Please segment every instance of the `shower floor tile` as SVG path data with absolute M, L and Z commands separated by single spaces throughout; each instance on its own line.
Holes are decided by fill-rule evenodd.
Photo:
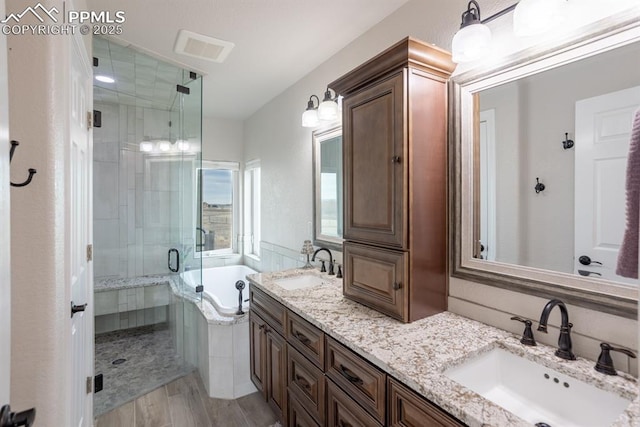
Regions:
M 94 416 L 98 416 L 192 371 L 194 367 L 186 364 L 173 347 L 171 333 L 166 323 L 122 330 L 98 335 L 95 338 L 95 375 L 103 374 L 104 389 L 94 395 Z M 115 364 L 111 363 L 119 359 L 125 359 L 123 363 Z

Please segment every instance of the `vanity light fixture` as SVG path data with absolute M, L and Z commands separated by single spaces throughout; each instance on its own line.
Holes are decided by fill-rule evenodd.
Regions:
M 563 19 L 567 0 L 520 0 L 515 8 L 513 16 L 513 23 L 514 33 L 519 37 L 527 37 L 541 34 L 559 24 Z
M 452 60 L 457 63 L 472 61 L 481 57 L 488 51 L 491 41 L 491 32 L 488 26 L 484 25 L 481 20 L 479 4 L 475 0 L 471 0 L 468 4 L 467 10 L 463 12 L 461 25 L 459 30 L 454 36 L 452 43 Z
M 172 146 L 171 142 L 166 140 L 162 140 L 157 143 L 158 150 L 162 152 L 166 152 L 170 150 Z
M 337 96 L 331 97 L 331 89 L 327 88 L 325 92 L 323 101 L 319 104 L 318 111 L 318 119 L 325 121 L 335 121 L 338 117 L 338 107 Z
M 319 106 L 320 103 L 319 98 L 315 95 L 311 95 L 308 102 L 307 107 L 302 116 L 302 127 L 316 127 L 319 123 L 318 110 L 313 101 L 314 96 Z
M 140 152 L 149 152 L 153 151 L 153 143 L 149 141 L 142 141 L 144 142 L 140 142 L 139 147 Z
M 518 2 L 481 21 L 480 8 L 476 0 L 471 0 L 468 4 L 467 9 L 462 15 L 462 20 L 460 29 L 454 36 L 452 43 L 452 60 L 457 63 L 469 62 L 481 58 L 489 51 L 491 42 L 491 31 L 485 24 L 515 9 L 518 4 Z
M 190 147 L 190 145 L 189 141 L 185 140 L 177 140 L 176 143 L 177 149 L 180 151 L 185 152 L 183 151 L 188 151 Z
M 113 78 L 105 75 L 96 75 L 95 78 L 97 81 L 105 83 L 113 83 L 116 81 Z

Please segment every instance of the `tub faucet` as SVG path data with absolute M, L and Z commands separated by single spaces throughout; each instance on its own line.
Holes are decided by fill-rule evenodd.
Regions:
M 240 280 L 238 280 L 235 284 L 236 289 L 239 291 L 238 304 L 238 309 L 235 314 L 238 315 L 242 315 L 246 313 L 242 310 L 243 302 L 243 295 L 242 297 L 243 290 L 246 286 L 244 281 Z
M 537 330 L 547 334 L 547 323 L 550 312 L 556 306 L 558 306 L 561 312 L 561 322 L 560 333 L 558 343 L 558 349 L 555 353 L 556 356 L 566 360 L 575 360 L 576 358 L 572 351 L 572 344 L 570 335 L 571 327 L 573 326 L 569 321 L 568 311 L 565 304 L 561 301 L 557 299 L 552 299 L 547 303 L 543 309 Z
M 328 275 L 334 275 L 334 268 L 333 257 L 331 251 L 326 248 L 322 247 L 318 249 L 313 253 L 312 261 L 315 261 L 316 256 L 318 252 L 322 251 L 326 251 L 329 255 L 329 270 Z

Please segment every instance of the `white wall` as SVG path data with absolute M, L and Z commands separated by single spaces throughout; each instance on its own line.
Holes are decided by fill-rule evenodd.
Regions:
M 460 14 L 466 9 L 467 1 L 440 1 L 412 0 L 271 101 L 246 120 L 244 131 L 244 159 L 261 158 L 263 187 L 262 214 L 263 241 L 291 251 L 299 250 L 304 239 L 309 237 L 307 223 L 312 220 L 312 198 L 311 131 L 300 126 L 301 115 L 311 94 L 322 95 L 327 84 L 406 36 L 410 35 L 450 50 L 452 37 L 459 27 Z M 453 278 L 450 282 L 449 310 L 516 333 L 521 333 L 520 326 L 507 319 L 514 313 L 537 319 L 545 301 L 537 298 Z M 575 325 L 576 353 L 595 359 L 598 340 L 606 340 L 632 348 L 637 348 L 637 322 L 570 306 L 570 312 Z M 516 51 L 534 43 L 537 39 L 516 40 L 512 37 L 511 18 L 510 13 L 491 23 L 496 41 L 496 54 L 488 60 L 498 61 L 505 52 Z M 591 22 L 610 13 L 621 10 L 634 3 L 628 0 L 614 0 L 605 3 L 592 0 L 586 0 L 577 6 L 589 5 L 593 13 L 579 15 L 582 22 Z M 511 0 L 482 1 L 482 12 L 485 17 L 511 5 Z M 539 341 L 555 345 L 558 337 L 552 332 Z M 616 360 L 619 369 L 636 369 L 625 360 Z M 454 74 L 471 69 L 473 64 L 458 68 Z M 558 324 L 558 319 L 552 318 L 550 324 Z
M 259 110 L 245 122 L 244 141 L 245 145 L 244 160 L 260 158 L 262 171 L 262 241 L 299 251 L 304 239 L 311 239 L 308 223 L 312 221 L 312 150 L 311 129 L 301 127 L 301 115 L 311 94 L 321 96 L 329 83 L 408 35 L 431 42 L 446 49 L 450 49 L 451 38 L 459 26 L 460 15 L 468 2 L 460 0 L 441 2 L 412 0 L 335 55 Z M 508 0 L 487 2 L 486 10 L 497 9 L 500 3 L 508 5 Z

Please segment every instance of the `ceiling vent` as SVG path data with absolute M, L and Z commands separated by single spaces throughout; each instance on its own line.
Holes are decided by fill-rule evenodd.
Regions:
M 174 48 L 174 52 L 185 55 L 209 61 L 223 63 L 235 45 L 230 42 L 199 34 L 185 30 L 180 30 L 178 34 Z

